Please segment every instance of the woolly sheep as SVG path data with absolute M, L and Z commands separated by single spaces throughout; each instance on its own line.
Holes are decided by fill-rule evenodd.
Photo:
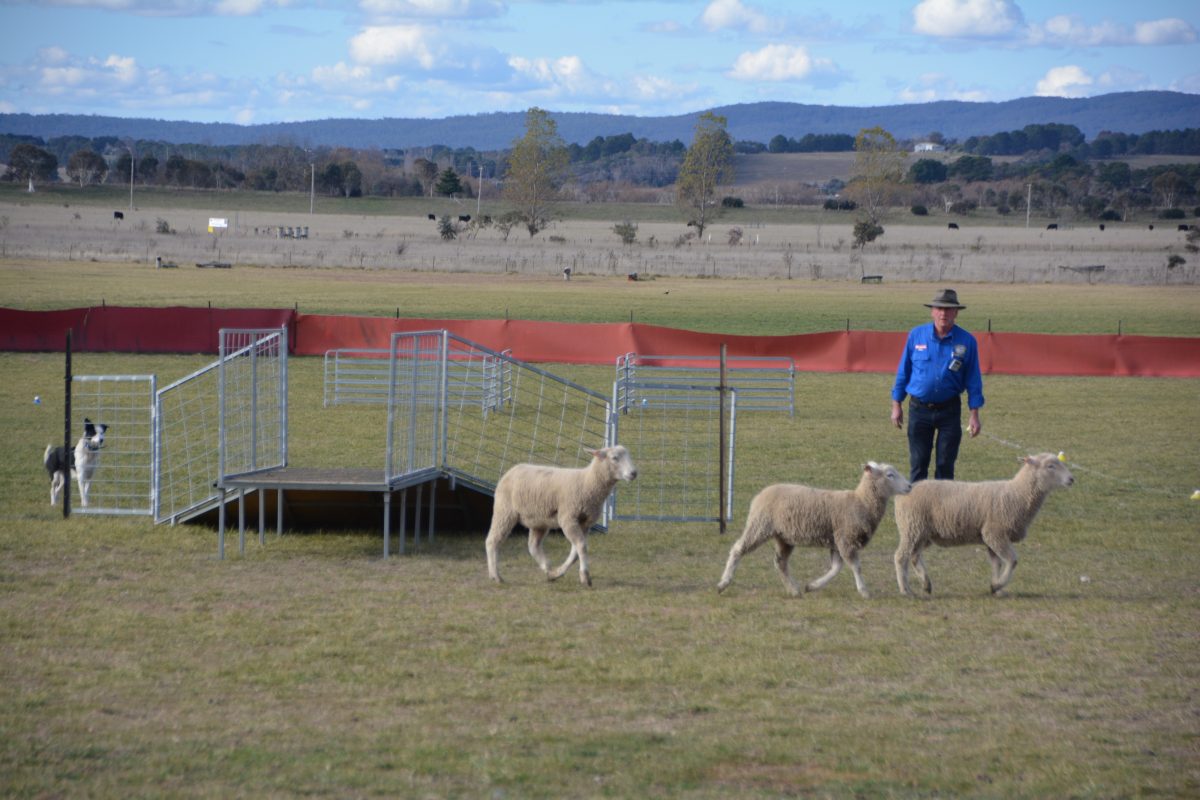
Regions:
M 775 484 L 766 487 L 752 500 L 742 537 L 732 546 L 724 572 L 717 588 L 722 593 L 731 582 L 741 557 L 773 537 L 776 549 L 775 564 L 790 595 L 799 596 L 802 591 L 788 573 L 788 560 L 795 546 L 825 546 L 829 548 L 831 567 L 826 574 L 806 585 L 803 591 L 814 591 L 823 587 L 839 573 L 844 563 L 849 563 L 859 594 L 869 598 L 861 573 L 858 553 L 869 543 L 883 515 L 890 496 L 908 493 L 912 485 L 891 465 L 868 462 L 864 467 L 858 486 L 853 490 L 818 489 L 796 484 Z
M 518 464 L 509 469 L 497 483 L 492 519 L 486 542 L 488 572 L 492 580 L 502 583 L 498 570 L 498 548 L 519 522 L 529 530 L 528 550 L 550 581 L 561 577 L 578 557 L 581 583 L 592 586 L 587 562 L 586 535 L 600 515 L 602 505 L 618 481 L 628 481 L 637 478 L 637 470 L 626 447 L 617 446 L 587 451 L 593 458 L 586 468 L 566 468 L 529 464 Z M 551 572 L 543 547 L 543 540 L 551 528 L 560 529 L 571 544 L 571 551 L 561 566 Z
M 1052 453 L 1021 457 L 1022 465 L 1013 479 L 1002 481 L 968 482 L 943 480 L 928 480 L 917 483 L 908 496 L 896 499 L 895 512 L 900 541 L 894 560 L 900 593 L 909 596 L 908 571 L 910 564 L 928 594 L 932 592 L 932 586 L 921 553 L 931 542 L 943 547 L 981 543 L 986 546 L 991 567 L 991 592 L 1000 593 L 1011 579 L 1018 558 L 1012 543 L 1023 541 L 1046 496 L 1055 489 L 1072 485 L 1075 480 L 1069 469 Z

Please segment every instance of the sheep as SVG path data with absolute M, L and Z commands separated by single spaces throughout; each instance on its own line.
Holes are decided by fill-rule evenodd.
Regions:
M 860 596 L 869 597 L 860 569 L 859 552 L 869 543 L 885 511 L 889 497 L 910 492 L 912 485 L 892 465 L 869 462 L 865 465 L 858 485 L 854 490 L 818 489 L 796 484 L 773 484 L 760 491 L 752 501 L 743 535 L 732 546 L 723 575 L 716 589 L 722 593 L 731 582 L 738 563 L 743 556 L 773 537 L 776 550 L 775 563 L 789 595 L 798 596 L 803 592 L 789 575 L 788 560 L 795 546 L 825 546 L 829 548 L 831 568 L 826 574 L 807 584 L 803 591 L 814 591 L 823 587 L 839 573 L 844 563 L 849 563 Z
M 586 535 L 599 516 L 604 502 L 618 481 L 629 481 L 637 478 L 637 470 L 626 447 L 616 446 L 587 451 L 593 458 L 586 468 L 566 468 L 529 464 L 518 464 L 508 469 L 497 484 L 492 519 L 486 542 L 487 565 L 490 578 L 497 583 L 502 583 L 498 570 L 498 548 L 518 522 L 529 529 L 528 550 L 550 581 L 560 578 L 578 557 L 581 583 L 590 587 L 592 583 L 587 562 Z M 559 567 L 551 571 L 542 545 L 546 535 L 551 528 L 559 528 L 571 544 L 570 553 Z
M 1002 481 L 969 482 L 945 480 L 928 480 L 917 483 L 908 496 L 896 500 L 895 511 L 900 543 L 893 559 L 900 593 L 909 597 L 908 569 L 911 564 L 926 593 L 932 594 L 932 586 L 922 558 L 922 551 L 932 543 L 947 546 L 982 543 L 986 546 L 991 567 L 991 592 L 998 595 L 1010 581 L 1017 562 L 1017 555 L 1013 545 L 1026 537 L 1029 527 L 1048 494 L 1056 488 L 1072 486 L 1075 479 L 1060 455 L 1044 454 L 1021 457 L 1022 465 L 1013 479 Z

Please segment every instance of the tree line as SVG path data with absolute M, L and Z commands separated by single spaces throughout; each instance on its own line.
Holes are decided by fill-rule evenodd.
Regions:
M 741 198 L 730 196 L 735 153 L 822 147 L 853 150 L 856 164 L 850 182 L 827 186 L 829 209 L 865 212 L 864 232 L 875 230 L 884 209 L 910 203 L 913 213 L 928 213 L 930 207 L 964 215 L 984 206 L 1003 214 L 1025 207 L 1053 216 L 1068 208 L 1081 215 L 1101 219 L 1124 219 L 1134 210 L 1158 208 L 1162 214 L 1177 214 L 1200 193 L 1200 164 L 1174 164 L 1135 169 L 1123 161 L 1088 162 L 1081 149 L 1087 144 L 1078 129 L 1069 125 L 1036 125 L 954 145 L 933 132 L 929 138 L 963 154 L 956 157 L 919 158 L 908 167 L 909 142 L 898 141 L 882 128 L 863 129 L 847 146 L 846 137 L 808 135 L 797 141 L 780 135 L 757 151 L 731 139 L 724 118 L 710 113 L 701 115 L 690 146 L 679 141 L 654 143 L 625 134 L 596 137 L 585 146 L 564 144 L 549 113 L 535 108 L 528 112 L 526 133 L 504 152 L 482 153 L 472 148 L 431 147 L 396 150 L 305 149 L 293 145 L 175 146 L 160 142 L 62 137 L 42 143 L 29 137 L 0 136 L 0 152 L 8 163 L 5 179 L 31 183 L 58 181 L 61 153 L 67 179 L 81 187 L 104 182 L 211 189 L 318 192 L 330 196 L 474 196 L 482 180 L 492 181 L 514 210 L 495 224 L 525 228 L 531 236 L 543 230 L 566 186 L 605 182 L 666 187 L 698 237 L 727 209 L 743 207 Z M 1116 148 L 1186 146 L 1198 130 L 1129 135 L 1103 134 L 1095 140 Z M 1000 162 L 966 150 L 1012 150 L 1017 139 L 1036 156 Z M 454 224 L 448 220 L 443 235 L 454 235 Z

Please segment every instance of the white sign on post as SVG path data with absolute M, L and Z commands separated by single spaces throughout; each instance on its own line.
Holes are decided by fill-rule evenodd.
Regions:
M 208 232 L 213 233 L 215 229 L 223 229 L 228 227 L 227 218 L 210 218 L 208 225 Z

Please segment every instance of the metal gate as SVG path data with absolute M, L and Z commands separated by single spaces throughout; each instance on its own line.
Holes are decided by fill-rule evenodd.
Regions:
M 639 470 L 639 479 L 619 489 L 611 501 L 613 519 L 668 521 L 673 522 L 715 521 L 732 520 L 737 408 L 737 389 L 726 388 L 725 426 L 721 424 L 720 385 L 643 382 L 635 383 L 618 380 L 613 389 L 613 406 L 620 407 L 622 398 L 637 397 L 636 402 L 626 403 L 623 412 L 615 416 L 619 441 L 629 449 Z M 728 433 L 725 465 L 719 461 L 721 427 Z
M 287 465 L 287 341 L 285 327 L 278 329 L 221 329 L 219 380 L 220 438 L 218 478 L 222 481 L 228 477 Z
M 71 424 L 72 438 L 69 446 L 73 449 L 84 428 L 84 418 L 106 426 L 104 444 L 97 453 L 98 461 L 90 486 L 86 505 L 81 501 L 72 504 L 73 514 L 151 515 L 155 507 L 158 486 L 154 455 L 155 407 L 155 375 L 73 375 L 72 380 Z M 78 482 L 69 479 L 67 491 L 78 492 Z

